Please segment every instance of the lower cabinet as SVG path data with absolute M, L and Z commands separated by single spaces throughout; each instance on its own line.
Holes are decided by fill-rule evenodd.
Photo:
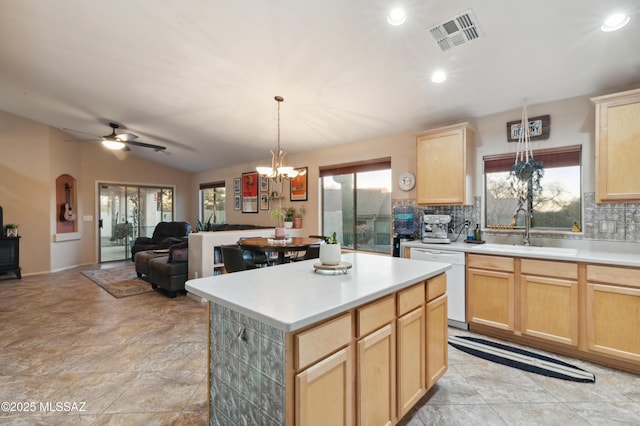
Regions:
M 397 351 L 398 355 L 397 387 L 398 391 L 398 414 L 400 418 L 409 411 L 413 405 L 426 393 L 425 342 L 425 308 L 422 306 L 400 317 L 397 321 L 398 347 Z
M 430 342 L 426 347 L 426 388 L 429 390 L 446 371 L 448 366 L 448 318 L 447 295 L 442 295 L 427 303 L 426 308 L 426 341 Z
M 497 256 L 477 255 L 467 255 L 467 317 L 470 323 L 476 323 L 510 331 L 514 331 L 514 262 L 513 258 Z
M 361 426 L 374 425 L 392 425 L 395 418 L 395 390 L 396 352 L 394 324 L 388 324 L 379 330 L 363 338 L 357 342 L 358 373 L 357 392 L 358 396 L 357 403 L 357 424 Z
M 512 337 L 517 342 L 578 357 L 634 372 L 640 372 L 640 283 L 640 268 L 605 265 L 566 261 L 556 261 L 502 256 L 467 254 L 467 314 L 471 330 L 480 332 L 502 338 Z
M 447 311 L 446 278 L 444 274 L 432 279 L 412 286 L 358 308 L 350 312 L 301 332 L 293 336 L 295 348 L 292 358 L 294 366 L 294 416 L 296 425 L 358 425 L 362 426 L 395 425 L 447 370 Z
M 596 265 L 587 265 L 587 283 L 586 287 L 587 315 L 587 347 L 590 351 L 640 363 L 640 269 L 620 268 Z
M 576 263 L 571 263 L 525 259 L 521 259 L 520 291 L 521 295 L 520 300 L 521 330 L 523 334 L 555 342 L 577 347 L 579 336 L 579 306 L 578 283 L 578 268 Z
M 351 347 L 347 346 L 343 349 L 303 371 L 296 376 L 296 425 L 312 426 L 339 425 L 349 426 L 353 424 L 353 375 Z

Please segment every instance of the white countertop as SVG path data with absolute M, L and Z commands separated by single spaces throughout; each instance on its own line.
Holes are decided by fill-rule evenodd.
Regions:
M 186 289 L 194 294 L 242 313 L 286 332 L 293 331 L 343 312 L 444 272 L 451 268 L 450 264 L 434 262 L 420 262 L 387 256 L 359 253 L 342 254 L 342 260 L 354 266 L 345 274 L 329 274 L 321 272 L 316 273 L 313 266 L 317 259 L 191 280 L 186 282 Z
M 620 251 L 616 251 L 616 243 L 611 243 L 595 248 L 583 248 L 578 245 L 571 247 L 527 246 L 508 244 L 498 244 L 492 243 L 478 244 L 459 242 L 448 244 L 423 243 L 417 240 L 400 243 L 402 247 L 410 247 L 423 248 L 431 250 L 452 251 L 463 251 L 468 253 L 497 255 L 567 261 L 625 266 L 640 267 L 640 244 L 634 243 L 619 243 Z

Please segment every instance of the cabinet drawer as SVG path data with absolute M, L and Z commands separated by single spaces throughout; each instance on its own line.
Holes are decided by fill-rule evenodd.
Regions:
M 425 300 L 425 290 L 424 281 L 409 288 L 402 290 L 398 292 L 398 316 L 404 315 L 406 313 L 420 306 Z
M 298 334 L 295 336 L 296 354 L 296 368 L 300 369 L 305 367 L 345 345 L 350 342 L 352 334 L 351 315 L 348 313 L 339 317 L 321 324 L 313 328 Z
M 640 269 L 636 269 L 619 267 L 614 267 L 595 265 L 587 265 L 587 281 L 594 282 L 606 283 L 623 285 L 638 288 L 640 288 Z
M 578 276 L 577 264 L 573 263 L 566 263 L 560 262 L 529 259 L 521 259 L 521 273 L 531 275 L 546 276 L 576 280 Z
M 496 270 L 508 272 L 514 272 L 514 259 L 509 257 L 469 254 L 467 256 L 467 266 L 473 268 Z
M 358 337 L 366 335 L 388 323 L 394 320 L 395 316 L 395 298 L 393 294 L 380 300 L 371 303 L 357 310 L 357 333 Z
M 426 300 L 430 301 L 446 293 L 446 288 L 447 283 L 446 278 L 446 274 L 442 274 L 434 278 L 432 278 L 427 281 L 427 296 Z

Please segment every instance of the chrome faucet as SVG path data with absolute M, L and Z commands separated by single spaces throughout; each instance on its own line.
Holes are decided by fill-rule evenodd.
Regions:
M 512 221 L 512 225 L 515 226 L 517 225 L 517 218 L 520 212 L 524 212 L 525 216 L 525 231 L 523 237 L 523 246 L 530 246 L 530 233 L 531 215 L 528 208 L 520 207 L 514 212 Z

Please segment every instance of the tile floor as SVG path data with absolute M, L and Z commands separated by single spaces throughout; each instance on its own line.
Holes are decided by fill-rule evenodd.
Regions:
M 206 304 L 185 296 L 170 299 L 156 292 L 116 299 L 82 275 L 80 271 L 101 266 L 93 265 L 51 274 L 24 278 L 20 281 L 0 278 L 0 402 L 15 403 L 8 408 L 22 412 L 0 410 L 0 424 L 23 425 L 207 425 L 207 319 Z M 573 383 L 532 374 L 491 363 L 450 348 L 449 370 L 411 413 L 400 423 L 404 426 L 438 425 L 537 424 L 545 425 L 616 424 L 640 424 L 640 377 L 575 360 L 568 361 L 595 374 L 596 384 Z M 451 335 L 469 334 L 451 328 Z M 119 266 L 123 263 L 112 263 L 101 267 Z

